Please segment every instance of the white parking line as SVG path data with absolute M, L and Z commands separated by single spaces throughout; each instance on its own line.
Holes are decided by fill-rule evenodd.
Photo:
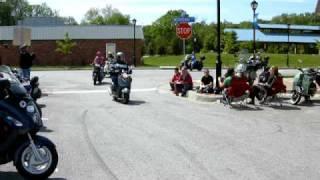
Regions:
M 48 94 L 53 94 L 51 95 L 57 94 L 55 95 L 60 94 L 95 94 L 104 93 L 108 93 L 108 90 L 66 90 L 64 91 L 46 91 L 43 93 Z M 131 92 L 148 92 L 157 91 L 157 88 L 147 88 L 143 89 L 132 89 Z

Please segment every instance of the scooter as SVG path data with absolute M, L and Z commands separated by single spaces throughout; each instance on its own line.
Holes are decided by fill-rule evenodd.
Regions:
M 15 68 L 11 68 L 8 66 L 2 66 L 0 72 L 3 72 L 12 75 L 11 78 L 15 77 L 18 81 L 20 81 L 24 87 L 27 91 L 30 96 L 32 97 L 35 102 L 42 97 L 42 92 L 39 86 L 39 78 L 38 76 L 32 77 L 30 81 L 26 80 L 21 77 L 21 73 Z
M 93 72 L 92 76 L 94 85 L 98 84 L 96 83 L 99 82 L 99 84 L 101 84 L 103 79 L 104 79 L 104 77 L 103 66 L 102 66 L 98 64 L 95 64 L 93 65 L 94 69 L 93 67 Z
M 204 56 L 200 57 L 200 60 L 196 60 L 192 62 L 191 60 L 183 60 L 181 63 L 180 68 L 183 67 L 187 67 L 188 70 L 189 68 L 192 72 L 193 69 L 198 69 L 196 70 L 201 71 L 203 68 L 203 63 L 206 58 L 207 57 Z
M 105 64 L 103 72 L 104 70 L 104 76 L 106 77 L 110 77 L 110 70 L 111 72 L 110 66 L 111 62 L 109 61 L 105 61 Z
M 128 104 L 130 100 L 130 96 L 132 79 L 130 75 L 133 72 L 130 69 L 126 71 L 122 70 L 122 71 L 118 77 L 117 79 L 118 83 L 116 87 L 115 86 L 114 84 L 112 85 L 111 90 L 111 94 L 114 100 L 116 101 L 121 100 L 124 104 Z
M 58 154 L 55 145 L 48 139 L 37 134 L 43 126 L 43 123 L 38 108 L 32 98 L 28 94 L 23 86 L 17 81 L 13 79 L 6 79 L 8 78 L 0 80 L 0 164 L 6 164 L 12 161 L 18 172 L 25 178 L 34 180 L 47 179 L 56 169 L 58 162 Z
M 315 95 L 317 91 L 317 87 L 316 85 L 317 83 L 320 87 L 320 74 L 319 70 L 317 71 L 310 69 L 303 70 L 300 68 L 297 70 L 301 71 L 296 75 L 295 76 L 293 82 L 293 89 L 292 93 L 291 100 L 290 100 L 293 105 L 297 105 L 301 100 L 302 97 L 304 97 L 306 101 L 310 101 L 310 98 Z

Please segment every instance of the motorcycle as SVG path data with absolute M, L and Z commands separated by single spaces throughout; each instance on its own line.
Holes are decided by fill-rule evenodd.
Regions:
M 93 67 L 93 72 L 92 76 L 94 85 L 98 84 L 96 83 L 99 82 L 99 84 L 101 84 L 103 79 L 104 79 L 104 77 L 103 66 L 98 64 L 95 64 L 93 65 L 94 69 Z
M 114 100 L 116 101 L 121 100 L 124 104 L 128 104 L 130 100 L 130 96 L 132 79 L 130 75 L 132 73 L 132 69 L 130 68 L 128 68 L 127 65 L 122 65 L 127 67 L 125 67 L 119 67 L 116 69 L 122 69 L 117 79 L 117 85 L 115 85 L 113 84 L 111 88 L 111 94 Z
M 9 77 L 10 75 L 3 73 L 5 77 L 0 82 L 0 164 L 6 164 L 12 161 L 18 172 L 25 178 L 34 180 L 47 179 L 55 170 L 58 163 L 58 154 L 55 145 L 48 139 L 37 134 L 43 126 L 39 110 L 36 104 L 18 80 Z
M 310 98 L 315 95 L 315 94 L 317 91 L 317 83 L 320 87 L 320 70 L 316 71 L 312 69 L 309 69 L 303 70 L 300 68 L 297 70 L 301 71 L 296 75 L 295 76 L 293 82 L 293 89 L 292 93 L 291 100 L 290 100 L 293 105 L 297 105 L 301 100 L 302 97 L 304 97 L 306 101 L 310 101 Z
M 1 66 L 0 71 L 1 72 L 3 72 L 12 75 L 11 78 L 15 77 L 18 81 L 20 81 L 24 87 L 27 91 L 30 96 L 32 97 L 35 102 L 42 97 L 42 92 L 39 86 L 39 78 L 38 76 L 32 77 L 30 81 L 23 79 L 20 72 L 15 68 L 11 68 L 8 66 Z
M 111 62 L 109 61 L 105 61 L 104 71 L 103 69 L 104 75 L 105 77 L 109 77 L 110 75 L 110 70 L 111 72 L 110 66 Z
M 181 63 L 180 68 L 184 67 L 188 67 L 186 68 L 189 69 L 192 71 L 194 69 L 198 69 L 196 70 L 201 71 L 203 68 L 203 63 L 206 58 L 204 57 L 206 56 L 202 56 L 201 58 L 200 56 L 200 60 L 196 60 L 192 62 L 191 60 L 183 60 Z
M 244 67 L 245 75 L 247 78 L 250 85 L 253 85 L 255 80 L 257 77 L 257 71 L 260 69 L 265 69 L 268 65 L 269 61 L 269 57 L 264 57 L 262 61 L 260 56 L 254 56 L 248 57 L 248 55 L 246 54 L 240 54 L 239 57 L 239 64 L 236 66 L 242 66 L 243 69 Z

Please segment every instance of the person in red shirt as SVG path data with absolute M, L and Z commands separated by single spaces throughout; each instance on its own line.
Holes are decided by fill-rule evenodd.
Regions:
M 179 81 L 178 80 L 175 84 L 175 94 L 178 96 L 180 92 L 182 97 L 186 96 L 187 92 L 188 91 L 193 89 L 193 81 L 191 76 L 186 67 L 183 67 Z
M 175 68 L 174 70 L 174 74 L 170 82 L 169 82 L 171 89 L 171 91 L 174 91 L 174 84 L 180 80 L 181 74 L 182 73 L 180 73 L 178 68 Z
M 106 65 L 105 64 L 105 59 L 101 52 L 99 50 L 98 52 L 97 50 L 96 55 L 92 64 L 95 65 L 96 64 L 102 66 Z

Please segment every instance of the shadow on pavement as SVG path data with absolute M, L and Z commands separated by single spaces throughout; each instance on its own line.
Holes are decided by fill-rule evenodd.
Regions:
M 44 104 L 38 104 L 40 108 L 46 108 L 46 105 Z
M 302 109 L 296 106 L 288 105 L 287 105 L 282 104 L 282 106 L 276 105 L 271 105 L 268 107 L 278 110 L 286 110 L 297 111 Z
M 309 102 L 305 101 L 299 104 L 299 106 L 312 107 L 316 106 L 320 106 L 320 100 L 310 100 L 312 101 L 307 101 Z
M 94 86 L 100 86 L 111 85 L 113 83 L 109 82 L 102 82 L 100 85 L 99 83 Z
M 146 103 L 146 101 L 136 100 L 130 100 L 128 104 L 129 105 L 136 106 L 141 105 Z
M 45 126 L 43 126 L 40 130 L 40 132 L 46 133 L 50 133 L 55 132 L 53 130 L 49 129 Z
M 253 107 L 245 105 L 232 105 L 232 108 L 230 108 L 238 111 L 262 111 L 263 109 L 259 107 L 255 106 Z
M 19 173 L 15 172 L 4 172 L 0 171 L 0 179 L 3 180 L 26 180 L 20 176 Z M 48 180 L 66 180 L 68 179 L 62 178 L 48 178 Z

